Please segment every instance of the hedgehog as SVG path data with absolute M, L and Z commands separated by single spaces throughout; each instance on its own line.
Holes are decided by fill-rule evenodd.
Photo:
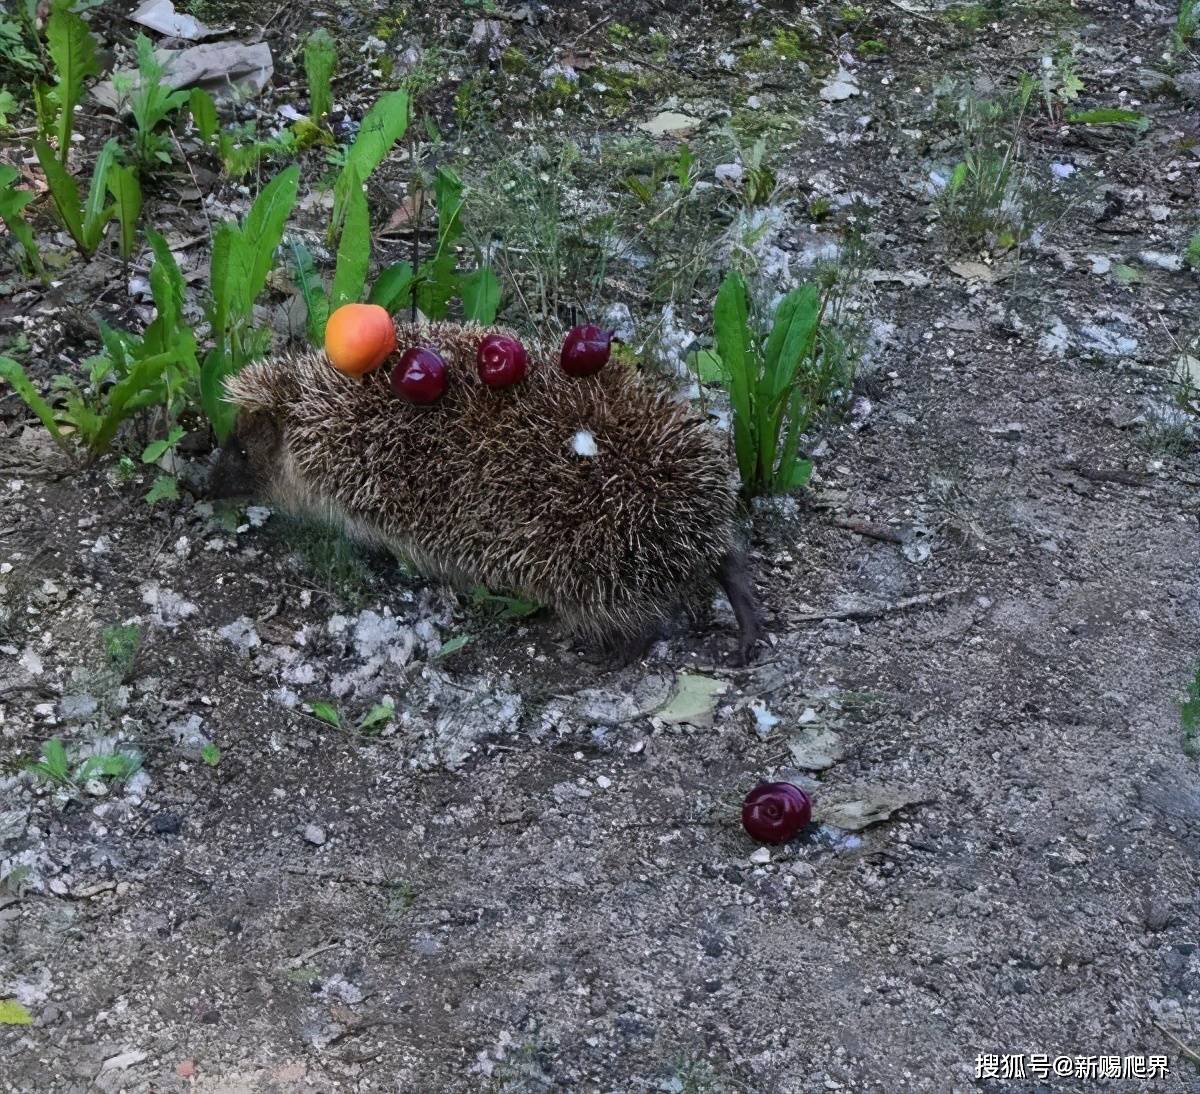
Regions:
M 476 351 L 485 335 L 514 333 L 467 323 L 397 324 L 397 354 L 417 345 L 435 348 L 450 371 L 447 391 L 435 404 L 419 406 L 393 395 L 384 368 L 357 379 L 334 370 L 321 351 L 298 351 L 249 365 L 226 381 L 227 397 L 238 408 L 235 427 L 218 456 L 210 482 L 213 497 L 260 497 L 292 513 L 330 521 L 357 540 L 388 547 L 422 573 L 464 589 L 478 586 L 510 591 L 550 607 L 575 637 L 627 660 L 648 643 L 669 616 L 719 583 L 730 601 L 740 632 L 735 660 L 745 663 L 760 637 L 760 621 L 736 533 L 737 483 L 723 438 L 663 384 L 615 362 L 588 377 L 570 378 L 544 353 L 531 348 L 528 375 L 508 389 L 488 387 L 476 376 Z

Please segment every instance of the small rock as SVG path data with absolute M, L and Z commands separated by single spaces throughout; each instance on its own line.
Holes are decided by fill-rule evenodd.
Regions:
M 771 860 L 771 854 L 769 848 L 765 847 L 760 847 L 753 852 L 749 857 L 749 861 L 755 864 L 768 864 Z
M 844 68 L 840 68 L 838 72 L 819 92 L 820 98 L 827 102 L 841 101 L 861 94 L 860 89 L 853 74 Z
M 1150 250 L 1140 252 L 1139 258 L 1145 265 L 1154 266 L 1172 272 L 1180 271 L 1183 267 L 1183 261 L 1181 256 Z
M 317 824 L 310 823 L 303 829 L 303 837 L 305 841 L 315 846 L 322 846 L 326 841 L 326 834 L 323 828 Z

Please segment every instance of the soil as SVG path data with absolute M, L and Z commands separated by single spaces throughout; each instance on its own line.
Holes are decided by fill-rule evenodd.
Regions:
M 776 171 L 797 181 L 775 244 L 799 269 L 814 240 L 837 232 L 851 195 L 870 208 L 874 268 L 860 298 L 876 333 L 852 409 L 811 438 L 816 470 L 809 488 L 756 507 L 750 555 L 771 641 L 747 670 L 728 667 L 736 630 L 724 600 L 623 669 L 591 663 L 544 617 L 502 619 L 373 555 L 345 555 L 265 509 L 226 515 L 198 496 L 147 506 L 148 475 L 122 479 L 114 460 L 80 470 L 60 458 L 12 393 L 2 395 L 0 515 L 0 997 L 20 1001 L 33 1023 L 0 1027 L 1 1091 L 1017 1091 L 1093 1089 L 1095 1079 L 978 1078 L 978 1055 L 1165 1056 L 1165 1078 L 1106 1080 L 1104 1090 L 1200 1090 L 1200 771 L 1186 749 L 1178 705 L 1196 669 L 1200 458 L 1168 381 L 1181 344 L 1195 335 L 1196 275 L 1144 255 L 1180 255 L 1197 222 L 1197 147 L 1194 58 L 1163 59 L 1175 12 L 1165 3 L 998 4 L 977 27 L 952 6 L 894 0 L 861 4 L 886 53 L 865 61 L 831 5 L 753 14 L 740 4 L 568 5 L 504 29 L 539 69 L 601 19 L 670 38 L 669 56 L 718 102 L 772 87 L 713 60 L 730 42 L 816 21 L 821 33 L 799 81 L 799 136 L 776 155 Z M 1056 213 L 1018 253 L 981 252 L 948 235 L 920 182 L 948 153 L 931 115 L 930 88 L 948 74 L 985 84 L 1032 71 L 1060 48 L 1075 48 L 1085 107 L 1123 105 L 1151 119 L 1146 132 L 1032 122 L 1023 155 Z M 26 282 L 3 310 L 4 345 L 24 333 L 39 381 L 78 361 L 96 315 L 133 324 L 140 312 L 76 261 L 49 290 Z M 741 831 L 737 806 L 757 781 L 781 777 L 812 791 L 818 821 L 795 841 L 763 851 Z M 137 775 L 57 788 L 25 768 L 57 736 L 76 757 L 136 747 L 144 759 Z M 362 38 L 384 11 L 347 10 L 338 25 L 311 5 L 265 27 L 278 58 L 275 97 L 286 102 L 297 36 L 321 22 Z M 479 7 L 443 4 L 404 19 L 386 48 L 468 38 Z M 548 114 L 559 135 L 627 134 L 669 100 L 659 82 L 622 115 Z M 684 675 L 716 680 L 725 690 L 681 721 L 664 704 Z M 852 65 L 859 94 L 829 103 L 817 95 L 841 62 Z M 137 656 L 106 655 L 100 634 L 115 624 L 138 628 Z M 196 227 L 204 214 L 163 194 L 150 207 Z M 812 196 L 831 199 L 833 223 L 809 223 Z M 386 700 L 395 717 L 358 730 L 364 715 Z M 450 123 L 453 87 L 429 107 Z M 474 640 L 449 656 L 442 643 L 469 633 Z

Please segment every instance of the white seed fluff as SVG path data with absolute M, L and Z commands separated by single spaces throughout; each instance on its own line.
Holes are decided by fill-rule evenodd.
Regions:
M 586 457 L 595 457 L 598 453 L 598 447 L 594 437 L 588 430 L 580 430 L 574 434 L 570 443 L 572 450 L 578 455 Z

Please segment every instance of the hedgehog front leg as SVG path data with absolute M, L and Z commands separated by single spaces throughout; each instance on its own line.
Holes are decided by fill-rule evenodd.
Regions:
M 723 558 L 717 577 L 728 599 L 738 624 L 740 634 L 738 648 L 737 663 L 744 665 L 750 660 L 755 647 L 762 637 L 762 628 L 757 604 L 743 552 L 731 550 Z

